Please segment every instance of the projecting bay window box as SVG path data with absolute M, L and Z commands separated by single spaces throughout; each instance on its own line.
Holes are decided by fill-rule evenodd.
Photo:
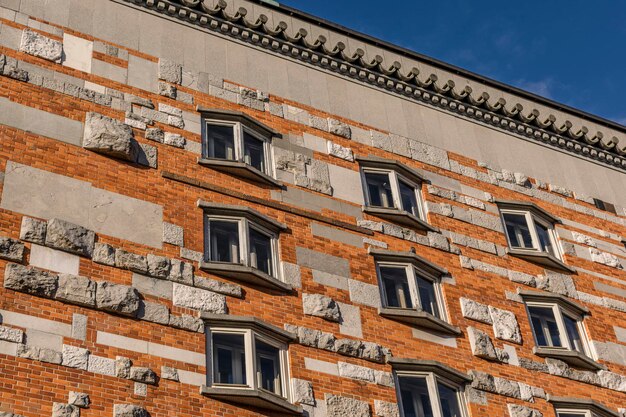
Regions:
M 278 244 L 279 233 L 287 229 L 285 225 L 248 207 L 228 205 L 199 201 L 198 205 L 204 210 L 205 218 L 205 247 L 204 260 L 199 263 L 199 268 L 210 273 L 242 281 L 261 287 L 283 291 L 291 291 L 293 287 L 281 280 L 278 255 L 279 251 Z
M 570 272 L 576 271 L 563 262 L 563 255 L 554 229 L 555 225 L 561 223 L 561 221 L 533 203 L 518 202 L 501 200 L 496 200 L 500 213 L 508 244 L 507 254 L 545 266 Z
M 241 112 L 199 108 L 198 109 L 202 116 L 202 157 L 198 159 L 199 164 L 245 179 L 278 187 L 283 185 L 273 177 L 271 143 L 273 137 L 280 137 L 279 133 Z
M 207 350 L 207 384 L 201 387 L 201 394 L 222 401 L 292 415 L 302 414 L 302 408 L 290 402 L 288 358 L 288 347 L 297 337 L 293 334 L 254 317 L 246 317 L 210 314 L 204 313 L 201 317 L 205 323 Z
M 556 397 L 549 394 L 547 397 L 547 401 L 553 405 L 555 409 L 557 417 L 622 417 L 620 413 L 610 409 L 601 403 L 591 399 Z
M 363 208 L 363 212 L 410 228 L 428 231 L 439 231 L 434 227 L 427 224 L 421 190 L 424 179 L 419 173 L 397 161 L 374 157 L 360 157 L 356 159 L 360 165 L 365 204 Z
M 457 335 L 461 333 L 459 329 L 449 323 L 442 294 L 441 279 L 447 271 L 412 253 L 403 253 L 380 250 L 370 249 L 370 254 L 374 256 L 381 293 L 381 299 L 382 305 L 379 309 L 379 314 L 384 317 L 418 327 L 422 327 L 442 333 L 452 335 Z

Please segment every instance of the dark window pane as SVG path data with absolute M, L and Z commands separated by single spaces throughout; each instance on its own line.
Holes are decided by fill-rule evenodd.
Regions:
M 246 384 L 245 352 L 244 343 L 244 335 L 214 333 L 212 336 L 213 345 L 214 371 L 214 382 L 221 384 Z
M 409 212 L 418 217 L 420 217 L 419 207 L 416 195 L 416 189 L 402 181 L 399 181 L 400 194 L 402 203 L 402 209 Z
M 247 164 L 252 166 L 260 171 L 265 172 L 265 165 L 264 142 L 245 132 L 244 133 L 244 162 Z
M 404 417 L 434 417 L 428 391 L 426 378 L 412 377 L 400 377 L 399 380 L 400 390 Z
M 250 257 L 250 266 L 258 269 L 270 275 L 273 275 L 272 260 L 272 242 L 270 237 L 250 227 L 249 235 Z
M 570 344 L 572 349 L 577 351 L 581 353 L 584 353 L 583 343 L 581 337 L 579 330 L 578 322 L 567 315 L 563 315 L 565 327 Z
M 555 251 L 550 238 L 550 233 L 548 229 L 544 226 L 536 222 L 536 229 L 539 240 L 540 250 L 551 254 L 555 256 Z
M 587 415 L 584 413 L 565 413 L 559 412 L 558 415 L 558 417 L 584 417 Z
M 207 125 L 207 156 L 211 158 L 215 158 L 231 160 L 235 160 L 234 129 L 232 126 L 210 125 Z
M 460 405 L 457 393 L 457 390 L 451 388 L 443 384 L 438 384 L 438 388 L 439 396 L 441 402 L 442 414 L 443 417 L 461 417 Z
M 239 246 L 238 223 L 225 221 L 210 220 L 209 224 L 210 242 L 210 260 L 216 262 L 239 263 Z
M 365 175 L 370 200 L 369 205 L 373 206 L 390 208 L 394 208 L 393 196 L 391 188 L 389 174 L 367 173 Z
M 504 213 L 503 215 L 505 223 L 507 235 L 512 247 L 523 248 L 533 248 L 531 234 L 527 223 L 525 215 L 519 214 Z
M 529 307 L 531 322 L 537 339 L 537 343 L 539 346 L 562 347 L 560 335 L 552 307 Z
M 439 309 L 437 304 L 436 291 L 434 283 L 421 277 L 417 277 L 417 283 L 421 306 L 422 309 L 436 317 L 441 318 L 440 315 Z
M 381 267 L 380 270 L 382 283 L 388 308 L 389 307 L 408 308 L 413 308 L 407 277 L 406 270 L 405 268 L 390 267 Z
M 258 340 L 256 342 L 256 353 L 258 386 L 263 389 L 276 393 L 274 394 L 282 395 L 282 388 L 280 366 L 280 349 Z

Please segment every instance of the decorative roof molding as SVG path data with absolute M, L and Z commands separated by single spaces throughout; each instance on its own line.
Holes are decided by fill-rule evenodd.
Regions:
M 345 43 L 328 44 L 324 35 L 312 40 L 306 29 L 291 30 L 283 20 L 275 26 L 268 26 L 269 18 L 261 13 L 256 19 L 250 19 L 247 10 L 241 7 L 233 14 L 228 14 L 226 1 L 219 0 L 214 8 L 202 0 L 112 0 L 125 4 L 142 7 L 152 11 L 252 45 L 316 66 L 402 96 L 494 127 L 523 137 L 530 140 L 593 160 L 621 170 L 626 170 L 626 143 L 620 147 L 618 138 L 613 136 L 605 140 L 605 134 L 600 131 L 593 131 L 584 125 L 575 127 L 570 120 L 559 121 L 553 114 L 542 114 L 536 109 L 525 110 L 521 103 L 509 103 L 503 98 L 492 100 L 487 92 L 473 91 L 470 85 L 457 89 L 454 80 L 439 80 L 436 74 L 421 74 L 417 68 L 403 69 L 400 62 L 387 63 L 380 54 L 369 59 L 361 47 L 350 53 Z M 619 125 L 574 109 L 564 109 L 571 114 L 613 129 L 623 129 Z M 531 100 L 541 99 L 519 90 Z M 410 53 L 412 58 L 419 61 L 422 57 L 415 53 Z M 544 105 L 558 106 L 543 98 Z M 462 76 L 467 75 L 457 71 Z

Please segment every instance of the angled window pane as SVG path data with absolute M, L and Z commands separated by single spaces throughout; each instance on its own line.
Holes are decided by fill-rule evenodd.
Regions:
M 511 246 L 517 248 L 533 248 L 532 238 L 525 214 L 504 213 L 503 216 L 506 230 Z
M 420 217 L 418 202 L 416 194 L 416 189 L 403 181 L 399 180 L 400 195 L 402 204 L 402 209 L 412 214 L 417 217 Z
M 380 267 L 381 278 L 387 305 L 387 307 L 406 308 L 413 308 L 408 282 L 406 269 L 403 267 Z
M 234 130 L 233 126 L 212 125 L 208 123 L 207 128 L 207 157 L 230 160 L 235 160 L 236 157 L 235 152 Z
M 550 238 L 550 232 L 548 228 L 536 222 L 536 229 L 539 241 L 540 249 L 541 251 L 549 253 L 554 256 L 556 256 L 556 254 Z
M 228 334 L 214 333 L 212 336 L 213 343 L 214 373 L 214 382 L 220 384 L 234 384 L 243 385 L 247 384 L 246 379 L 245 356 L 244 335 L 240 334 Z
M 588 415 L 584 412 L 580 413 L 578 413 L 562 412 L 558 412 L 558 417 L 585 417 Z
M 431 281 L 418 276 L 417 281 L 418 291 L 420 299 L 421 308 L 425 311 L 436 317 L 441 318 L 437 301 L 435 284 Z
M 264 142 L 258 139 L 246 132 L 244 132 L 243 157 L 245 163 L 252 166 L 260 171 L 265 172 L 265 161 Z
M 558 347 L 563 347 L 555 316 L 552 307 L 534 307 L 529 307 L 531 321 L 535 335 L 537 339 L 536 341 L 539 346 Z
M 374 173 L 365 173 L 365 175 L 369 196 L 369 205 L 373 206 L 389 208 L 395 208 L 392 191 L 390 183 L 390 179 L 388 174 Z
M 210 256 L 210 261 L 217 262 L 238 263 L 240 262 L 239 251 L 239 242 L 238 223 L 234 222 L 214 220 L 209 220 Z
M 427 382 L 425 378 L 415 377 L 400 377 L 399 380 L 400 390 L 404 417 L 434 417 L 428 390 Z
M 260 270 L 269 275 L 273 275 L 272 258 L 272 238 L 260 232 L 253 228 L 249 228 L 250 266 Z
M 439 383 L 438 386 L 439 400 L 440 398 L 442 413 L 442 417 L 462 417 L 457 390 L 449 387 L 443 384 Z
M 564 314 L 563 316 L 565 327 L 570 344 L 573 350 L 575 350 L 581 353 L 584 353 L 584 349 L 582 340 L 579 329 L 578 322 L 572 318 Z
M 280 367 L 280 349 L 256 339 L 256 361 L 257 381 L 258 387 L 282 396 L 282 387 Z

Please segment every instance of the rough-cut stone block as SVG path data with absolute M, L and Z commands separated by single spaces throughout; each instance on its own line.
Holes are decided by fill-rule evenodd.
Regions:
M 83 276 L 77 276 L 69 274 L 60 274 L 55 299 L 74 304 L 90 307 L 95 307 L 96 303 L 96 283 Z
M 191 263 L 181 261 L 176 259 L 171 259 L 171 265 L 170 272 L 167 278 L 168 280 L 192 286 L 194 282 L 193 267 Z
M 473 355 L 490 360 L 494 360 L 494 361 L 498 359 L 495 349 L 492 342 L 490 338 L 486 333 L 472 327 L 468 327 L 467 331 Z
M 24 333 L 21 329 L 15 329 L 4 326 L 0 326 L 0 340 L 8 341 L 15 343 L 23 343 Z
M 146 367 L 131 367 L 130 372 L 130 379 L 134 381 L 152 385 L 156 384 L 157 378 L 155 372 L 150 369 Z
M 96 242 L 94 246 L 94 250 L 92 256 L 92 260 L 97 263 L 110 266 L 115 266 L 115 248 L 108 244 Z
M 496 388 L 495 387 L 495 381 L 493 376 L 481 371 L 475 371 L 470 371 L 472 378 L 471 386 L 478 390 L 490 392 L 495 392 Z
M 194 278 L 194 286 L 199 288 L 226 295 L 239 298 L 243 298 L 243 291 L 241 287 L 234 284 L 196 276 Z
M 156 147 L 148 144 L 140 143 L 134 148 L 136 152 L 136 162 L 141 165 L 153 168 L 157 168 L 158 164 L 158 151 Z
M 78 392 L 70 391 L 69 394 L 69 398 L 68 403 L 80 408 L 88 408 L 90 404 L 90 399 L 88 394 Z
M 116 376 L 116 364 L 115 360 L 94 355 L 90 355 L 88 361 L 88 371 L 91 372 L 109 376 Z
M 379 400 L 375 400 L 374 403 L 375 415 L 379 417 L 400 417 L 399 408 L 397 403 L 392 403 L 384 401 Z
M 143 408 L 139 406 L 126 404 L 114 404 L 114 410 L 113 417 L 148 417 L 147 411 Z
M 520 344 L 522 341 L 521 333 L 519 327 L 516 317 L 512 312 L 489 306 L 489 310 L 493 323 L 493 327 L 496 338 L 509 341 Z
M 300 379 L 292 378 L 291 380 L 292 384 L 293 400 L 295 403 L 299 403 L 314 406 L 315 404 L 315 400 L 313 390 L 313 384 L 309 381 L 304 380 Z
M 600 385 L 609 389 L 622 392 L 626 392 L 626 377 L 616 373 L 604 370 L 598 371 L 598 376 L 600 379 Z
M 116 377 L 121 378 L 128 379 L 130 376 L 130 370 L 132 365 L 132 361 L 128 358 L 120 356 L 117 356 L 115 361 Z
M 45 239 L 47 226 L 47 222 L 43 220 L 36 219 L 25 216 L 22 219 L 20 234 L 20 239 L 41 245 L 45 245 Z
M 116 267 L 133 271 L 139 273 L 146 274 L 148 270 L 148 266 L 146 257 L 141 255 L 134 254 L 121 249 L 116 249 L 115 256 L 115 263 Z
M 60 63 L 63 55 L 63 44 L 60 42 L 42 35 L 29 29 L 23 29 L 20 46 L 20 51 L 35 56 L 57 63 Z
M 362 347 L 360 353 L 360 357 L 366 360 L 380 363 L 384 362 L 385 358 L 385 349 L 381 346 L 375 343 L 371 342 L 362 342 Z
M 53 403 L 52 417 L 80 417 L 80 409 L 74 405 L 68 404 L 57 403 Z
M 164 138 L 165 136 L 164 131 L 158 128 L 148 128 L 145 133 L 145 135 L 146 139 L 162 143 L 164 142 Z
M 158 78 L 169 82 L 177 84 L 181 84 L 182 80 L 182 66 L 171 61 L 163 58 L 159 59 L 158 72 Z
M 341 319 L 341 315 L 338 304 L 334 300 L 329 297 L 318 294 L 305 294 L 303 296 L 303 309 L 305 314 L 321 317 L 330 321 L 339 322 Z
M 546 270 L 546 276 L 537 276 L 536 282 L 537 288 L 563 295 L 573 298 L 577 298 L 577 291 L 574 283 L 572 279 L 569 275 L 561 274 Z
M 173 99 L 176 99 L 177 93 L 177 88 L 173 85 L 169 84 L 165 82 L 159 82 L 158 87 L 158 93 L 159 95 Z
M 496 377 L 494 378 L 495 388 L 495 393 L 513 398 L 521 399 L 521 394 L 520 387 L 518 382 L 508 380 L 503 378 Z
M 163 224 L 163 242 L 182 247 L 184 244 L 184 232 L 182 227 L 169 223 L 165 222 Z
M 351 364 L 343 362 L 338 362 L 338 370 L 340 376 L 374 383 L 375 381 L 375 377 L 374 370 L 366 367 Z
M 329 155 L 352 162 L 354 160 L 354 156 L 353 152 L 350 148 L 344 147 L 340 145 L 333 142 L 327 141 L 327 150 Z
M 143 397 L 147 396 L 147 385 L 143 383 L 135 382 L 134 385 L 134 395 L 139 396 L 143 396 Z
M 83 256 L 91 257 L 93 252 L 95 241 L 95 233 L 81 226 L 62 220 L 54 218 L 48 221 L 47 225 L 45 245 L 50 247 Z
M 169 310 L 167 306 L 155 303 L 150 302 L 142 301 L 137 316 L 139 319 L 161 324 L 165 325 L 169 324 L 169 319 L 170 315 Z
M 24 255 L 24 244 L 17 240 L 11 238 L 5 237 L 0 237 L 0 258 L 3 259 L 18 262 L 22 262 Z
M 492 320 L 489 311 L 488 306 L 466 298 L 461 297 L 460 300 L 462 313 L 464 317 L 474 320 L 489 324 L 492 324 Z
M 89 358 L 90 354 L 89 350 L 73 346 L 67 345 L 63 345 L 62 352 L 62 364 L 68 367 L 86 370 L 88 369 Z
M 166 132 L 165 131 L 164 138 L 164 143 L 171 146 L 179 148 L 184 148 L 185 146 L 186 141 L 185 137 L 181 136 L 182 135 Z
M 97 282 L 96 302 L 97 308 L 100 309 L 124 315 L 132 316 L 136 316 L 139 309 L 140 301 L 139 294 L 136 289 L 128 286 L 106 282 Z
M 170 315 L 170 326 L 177 328 L 194 332 L 203 333 L 204 331 L 204 324 L 202 320 L 198 318 L 187 315 L 178 316 Z
M 539 411 L 525 406 L 514 404 L 507 404 L 510 417 L 543 417 L 543 414 Z
M 376 384 L 392 388 L 395 387 L 395 383 L 393 375 L 389 372 L 379 371 L 380 370 L 375 370 L 375 382 Z
M 346 339 L 335 339 L 334 349 L 336 352 L 346 356 L 359 357 L 361 353 L 363 346 L 363 342 L 358 340 Z
M 86 116 L 83 140 L 83 146 L 84 148 L 95 152 L 130 161 L 134 161 L 136 157 L 134 149 L 134 139 L 131 127 L 121 122 L 94 112 L 88 112 Z
M 350 126 L 340 121 L 335 119 L 329 118 L 328 120 L 329 130 L 331 133 L 350 139 L 351 137 L 351 130 Z
M 169 275 L 170 269 L 170 259 L 166 257 L 149 254 L 147 256 L 148 275 L 159 278 L 165 278 Z
M 173 287 L 173 304 L 177 306 L 195 309 L 218 314 L 227 314 L 226 300 L 225 296 L 208 291 L 175 283 Z
M 54 297 L 58 283 L 58 276 L 48 272 L 16 264 L 7 264 L 5 271 L 4 282 L 4 287 L 12 290 L 50 298 Z
M 164 366 L 162 366 L 161 371 L 161 378 L 178 382 L 179 381 L 179 377 L 178 370 L 175 368 Z
M 365 402 L 350 398 L 326 394 L 325 398 L 328 417 L 369 417 L 371 414 L 369 404 Z

